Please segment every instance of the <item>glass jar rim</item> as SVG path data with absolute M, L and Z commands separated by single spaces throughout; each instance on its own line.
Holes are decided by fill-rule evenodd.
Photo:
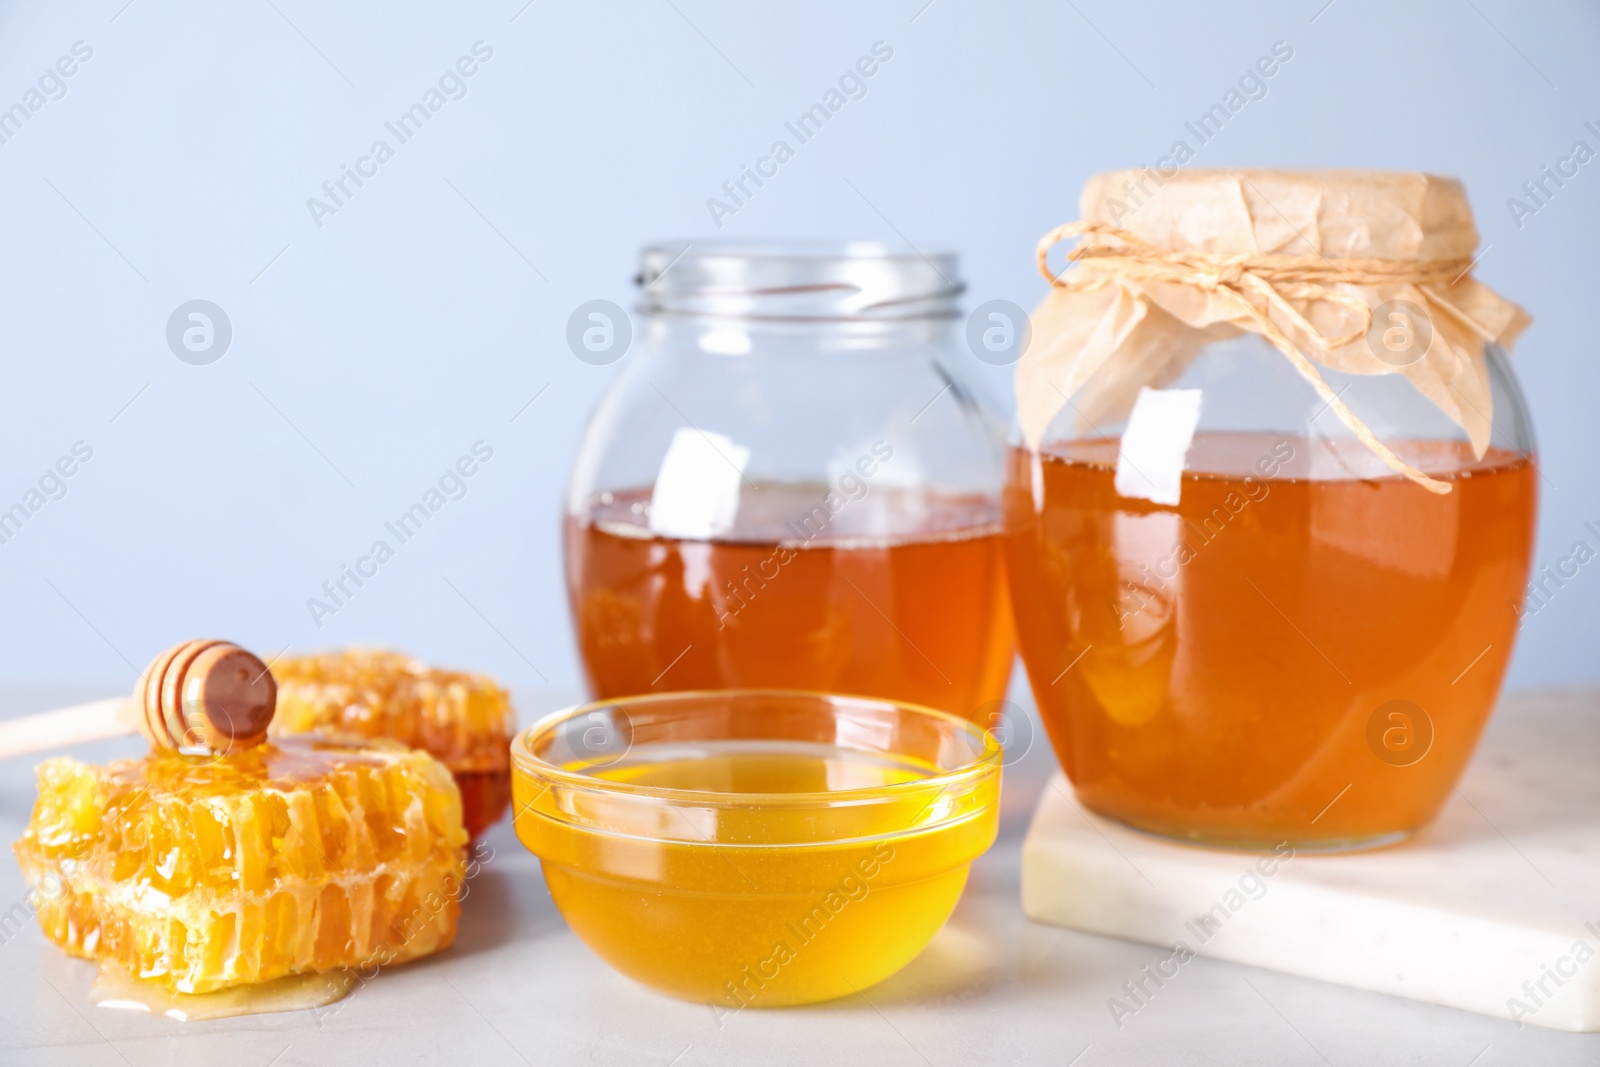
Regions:
M 936 795 L 1000 771 L 1004 751 L 992 732 L 965 718 L 920 704 L 884 698 L 795 689 L 733 688 L 689 690 L 595 700 L 550 713 L 516 735 L 511 744 L 512 765 L 531 776 L 571 788 L 629 798 L 667 802 L 697 807 L 831 807 L 860 802 L 890 800 L 925 791 Z M 533 741 L 551 736 L 563 726 L 595 711 L 632 704 L 706 706 L 731 699 L 798 700 L 835 711 L 842 707 L 909 713 L 945 725 L 972 741 L 979 754 L 947 770 L 902 782 L 849 788 L 787 792 L 734 792 L 644 785 L 613 781 L 570 769 L 535 755 Z M 892 756 L 896 749 L 880 750 Z
M 634 280 L 640 287 L 640 311 L 647 314 L 680 314 L 759 319 L 887 321 L 928 318 L 952 318 L 959 314 L 958 299 L 965 289 L 956 252 L 946 249 L 925 249 L 873 240 L 717 240 L 660 242 L 642 248 L 640 272 Z

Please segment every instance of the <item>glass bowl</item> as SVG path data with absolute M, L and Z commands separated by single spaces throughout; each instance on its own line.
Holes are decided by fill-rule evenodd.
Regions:
M 623 974 L 664 993 L 730 1010 L 808 1003 L 851 994 L 890 976 L 915 958 L 945 923 L 963 890 L 969 866 L 996 838 L 1002 752 L 997 740 L 969 720 L 920 706 L 864 697 L 781 690 L 683 691 L 601 701 L 554 713 L 516 736 L 512 748 L 516 833 L 540 861 L 551 895 L 571 927 L 590 948 Z

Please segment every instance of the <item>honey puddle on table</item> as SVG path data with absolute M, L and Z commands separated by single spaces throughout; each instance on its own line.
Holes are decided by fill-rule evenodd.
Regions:
M 173 992 L 156 983 L 132 978 L 103 967 L 89 995 L 90 1003 L 99 1007 L 138 1011 L 184 1021 L 193 1021 L 312 1009 L 333 1003 L 344 998 L 356 984 L 346 971 L 292 975 L 260 983 L 235 987 L 204 994 L 189 994 Z

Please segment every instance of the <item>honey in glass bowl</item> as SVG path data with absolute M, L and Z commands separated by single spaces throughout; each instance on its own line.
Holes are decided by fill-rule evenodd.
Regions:
M 963 891 L 970 865 L 993 841 L 997 832 L 1001 749 L 991 734 L 966 719 L 909 704 L 813 692 L 726 690 L 670 693 L 600 702 L 554 714 L 517 736 L 512 750 L 516 832 L 537 857 L 554 901 L 577 936 L 616 970 L 659 991 L 728 1012 L 814 1002 L 851 995 L 893 974 L 915 958 L 943 926 Z

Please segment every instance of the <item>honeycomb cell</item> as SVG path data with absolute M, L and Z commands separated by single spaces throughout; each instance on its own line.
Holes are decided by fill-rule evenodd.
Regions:
M 464 871 L 465 835 L 459 794 L 447 770 L 428 754 L 382 739 L 358 747 L 309 738 L 286 738 L 219 758 L 199 758 L 166 751 L 96 767 L 62 756 L 38 767 L 39 795 L 28 828 L 13 848 L 34 895 L 42 931 L 64 950 L 180 993 L 204 993 L 293 974 L 403 962 L 440 950 L 454 939 Z
M 277 711 L 271 731 L 277 736 L 315 732 L 331 736 L 384 737 L 428 751 L 448 767 L 460 788 L 467 831 L 474 838 L 502 817 L 510 801 L 509 741 L 515 724 L 508 693 L 489 677 L 434 668 L 405 655 L 389 651 L 358 649 L 279 659 L 271 667 L 278 684 Z

